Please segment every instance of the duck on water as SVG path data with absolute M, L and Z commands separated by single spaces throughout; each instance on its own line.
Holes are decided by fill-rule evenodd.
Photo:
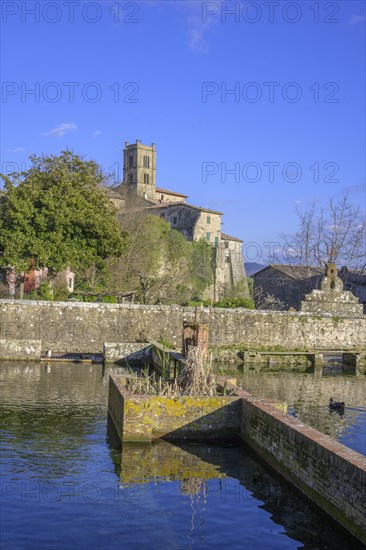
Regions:
M 330 411 L 335 411 L 339 413 L 340 414 L 344 414 L 345 404 L 344 402 L 336 402 L 332 399 L 334 398 L 330 398 L 328 407 Z

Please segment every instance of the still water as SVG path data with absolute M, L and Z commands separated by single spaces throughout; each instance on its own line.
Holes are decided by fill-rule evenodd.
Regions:
M 330 367 L 318 370 L 314 373 L 298 373 L 279 371 L 256 370 L 252 368 L 245 367 L 242 373 L 238 372 L 237 376 L 238 384 L 257 397 L 263 397 L 283 401 L 288 404 L 288 413 L 296 417 L 320 431 L 333 437 L 345 445 L 360 453 L 366 455 L 366 376 L 362 374 L 357 375 L 343 374 L 341 365 L 337 367 Z M 342 415 L 329 409 L 328 404 L 331 397 L 336 401 L 345 403 L 345 409 Z
M 178 446 L 163 442 L 150 445 L 127 445 L 121 450 L 107 421 L 108 374 L 99 365 L 45 364 L 23 364 L 1 363 L 0 370 L 2 419 L 1 434 L 1 517 L 0 546 L 4 549 L 58 550 L 79 549 L 185 549 L 238 548 L 280 550 L 300 548 L 315 549 L 347 549 L 357 548 L 315 511 L 278 477 L 246 450 L 234 447 L 192 445 Z

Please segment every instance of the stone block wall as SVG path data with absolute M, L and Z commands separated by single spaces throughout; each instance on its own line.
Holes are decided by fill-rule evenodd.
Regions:
M 240 397 L 194 397 L 184 396 L 176 397 L 154 396 L 138 396 L 129 394 L 117 375 L 111 374 L 110 379 L 109 412 L 121 441 L 148 442 L 158 438 L 163 438 L 171 440 L 206 441 L 234 441 L 239 440 L 240 423 Z
M 37 359 L 41 357 L 41 340 L 34 340 L 0 339 L 0 359 L 16 359 L 20 360 Z
M 195 322 L 195 309 L 176 306 L 154 306 L 134 304 L 113 304 L 0 300 L 0 339 L 24 342 L 30 340 L 40 340 L 43 352 L 49 349 L 55 352 L 101 353 L 105 342 L 114 343 L 140 343 L 164 339 L 176 344 L 178 350 L 181 346 L 183 320 Z M 327 315 L 321 316 L 308 313 L 297 313 L 236 309 L 202 308 L 197 311 L 197 322 L 208 323 L 210 345 L 244 344 L 249 349 L 270 350 L 278 348 L 282 350 L 342 350 L 346 351 L 365 350 L 366 316 L 351 318 Z
M 356 537 L 366 543 L 366 458 L 328 436 L 323 434 L 278 410 L 272 402 L 253 398 L 250 394 L 241 390 L 236 393 L 243 396 L 242 404 L 241 435 L 243 440 L 288 480 Z
M 109 412 L 122 442 L 149 442 L 158 438 L 185 441 L 237 441 L 239 438 L 324 511 L 362 542 L 366 544 L 366 457 L 284 413 L 286 409 L 283 403 L 253 397 L 252 395 L 227 383 L 228 389 L 235 389 L 235 395 L 228 397 L 188 397 L 170 398 L 159 396 L 136 396 L 128 393 L 119 376 L 110 375 Z
M 103 345 L 103 352 L 104 358 L 106 362 L 115 362 L 122 359 L 126 361 L 130 359 L 136 361 L 147 361 L 149 352 L 149 346 L 145 343 L 112 342 L 105 342 Z

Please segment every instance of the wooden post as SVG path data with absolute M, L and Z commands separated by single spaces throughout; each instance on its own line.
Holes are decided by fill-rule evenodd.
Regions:
M 184 320 L 183 325 L 183 347 L 182 352 L 184 356 L 187 356 L 188 348 L 191 346 L 199 348 L 203 353 L 204 356 L 207 356 L 208 350 L 208 323 L 190 323 Z

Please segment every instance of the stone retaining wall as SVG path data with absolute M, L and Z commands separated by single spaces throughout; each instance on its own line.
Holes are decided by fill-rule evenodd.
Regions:
M 129 394 L 118 376 L 110 375 L 109 412 L 121 441 L 150 441 L 157 438 L 185 441 L 237 441 L 239 437 L 267 462 L 316 504 L 362 542 L 366 544 L 366 457 L 284 413 L 283 406 L 275 401 L 255 398 L 250 394 L 227 383 L 227 389 L 235 389 L 235 396 L 225 397 L 187 397 L 171 398 L 159 396 L 138 396 Z
M 111 343 L 107 342 L 103 344 L 103 352 L 104 358 L 106 362 L 117 362 L 122 359 L 127 362 L 130 360 L 135 361 L 140 361 L 142 362 L 147 361 L 148 357 L 149 348 L 146 343 L 133 343 L 123 342 L 119 343 L 113 342 Z
M 128 342 L 133 343 L 166 340 L 175 344 L 180 350 L 181 344 L 183 320 L 195 321 L 195 309 L 176 306 L 152 306 L 133 304 L 113 304 L 0 300 L 0 339 L 18 341 L 41 340 L 42 352 L 51 349 L 58 352 L 101 353 L 105 342 L 114 343 Z M 233 344 L 243 344 L 251 349 L 276 350 L 324 350 L 335 349 L 347 351 L 365 350 L 366 316 L 351 318 L 327 315 L 318 316 L 308 313 L 273 312 L 239 309 L 202 308 L 197 311 L 197 321 L 208 323 L 210 345 Z
M 241 390 L 236 393 L 242 396 L 241 436 L 244 442 L 256 451 L 265 461 L 271 465 L 308 497 L 348 530 L 357 538 L 366 544 L 366 457 L 350 449 L 329 436 L 325 435 L 276 409 L 271 401 L 256 399 L 246 392 Z
M 35 359 L 39 359 L 41 356 L 41 340 L 34 340 L 0 339 L 0 358 L 5 360 L 10 359 L 24 360 Z
M 191 397 L 139 396 L 129 394 L 117 375 L 112 374 L 110 378 L 109 399 L 109 412 L 121 441 L 148 442 L 158 438 L 164 438 L 169 440 L 206 441 L 238 441 L 240 429 L 240 397 Z

